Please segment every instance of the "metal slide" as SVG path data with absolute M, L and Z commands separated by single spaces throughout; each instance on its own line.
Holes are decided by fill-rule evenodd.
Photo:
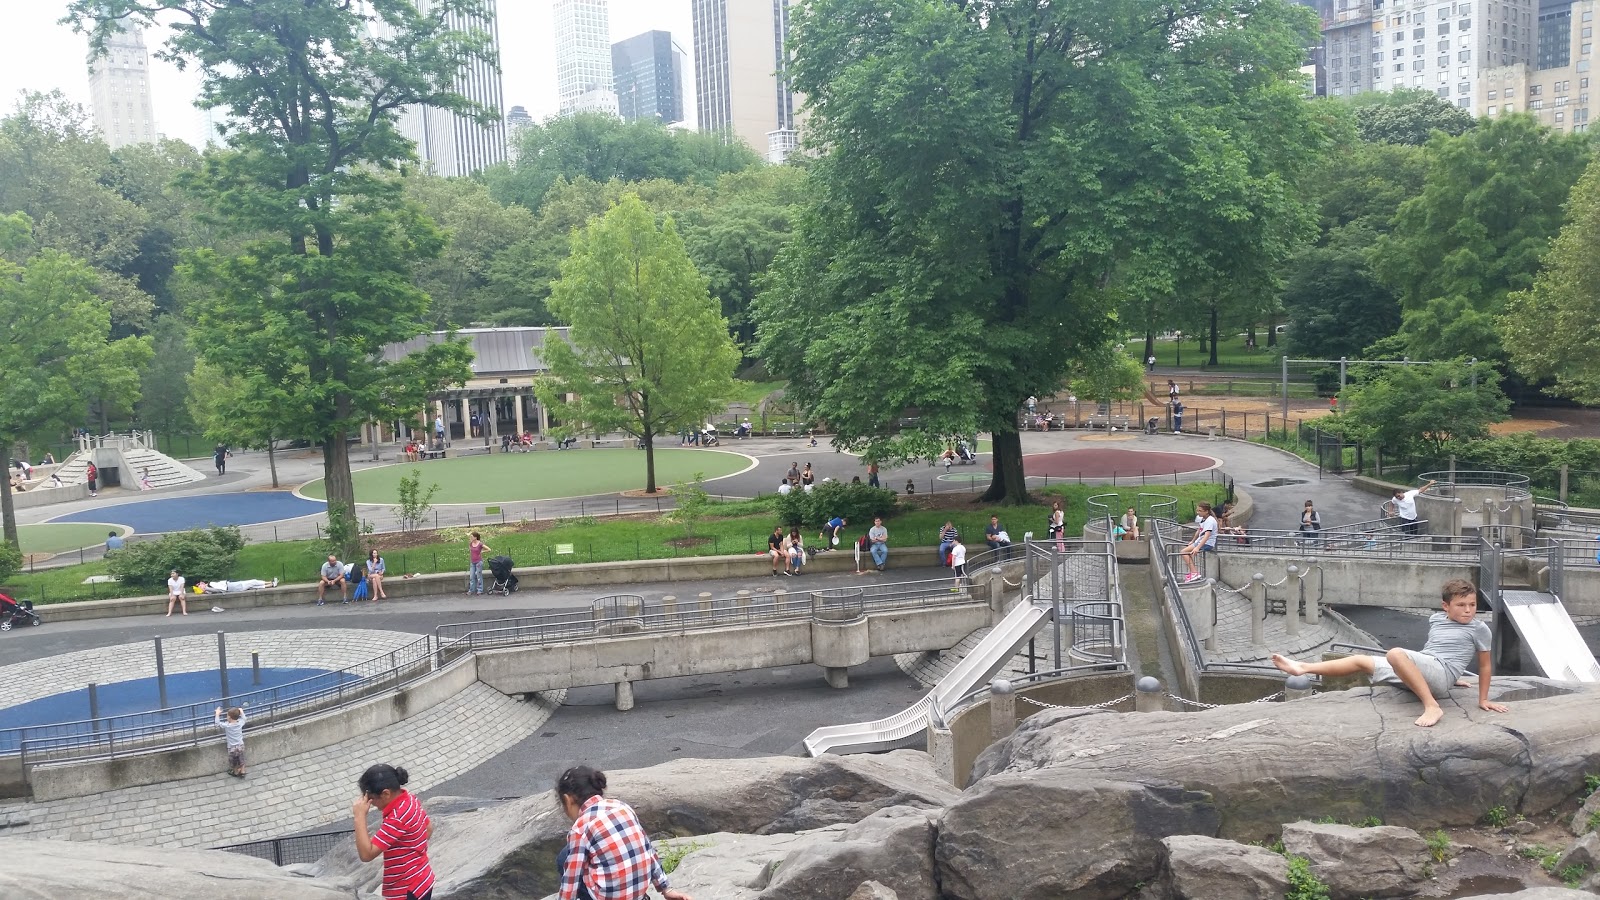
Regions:
M 1560 600 L 1551 593 L 1520 590 L 1504 590 L 1501 602 L 1527 653 L 1531 655 L 1545 675 L 1551 679 L 1600 683 L 1600 667 Z
M 926 729 L 928 709 L 935 704 L 941 708 L 986 684 L 1035 634 L 1050 617 L 1050 606 L 1021 601 L 930 691 L 915 704 L 892 716 L 875 721 L 817 728 L 803 741 L 809 755 L 814 757 L 827 753 L 840 754 L 891 750 Z

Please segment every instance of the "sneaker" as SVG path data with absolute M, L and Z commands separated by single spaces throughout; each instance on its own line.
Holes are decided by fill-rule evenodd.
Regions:
M 270 587 L 277 587 L 279 583 L 279 579 L 275 577 L 270 583 Z
M 1201 575 L 1197 572 L 1187 574 L 1183 581 L 1186 583 L 1190 583 L 1199 580 Z
M 325 605 L 325 601 L 320 599 L 316 603 L 316 607 L 321 607 Z

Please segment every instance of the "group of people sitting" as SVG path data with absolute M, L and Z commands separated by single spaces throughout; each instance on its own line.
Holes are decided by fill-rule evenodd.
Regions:
M 519 436 L 507 433 L 501 435 L 501 451 L 505 453 L 514 452 L 532 452 L 535 442 L 535 437 L 531 432 L 525 431 Z
M 421 461 L 425 452 L 441 452 L 445 449 L 442 440 L 437 441 L 431 446 L 424 441 L 412 439 L 405 444 L 403 450 L 405 459 L 412 462 Z

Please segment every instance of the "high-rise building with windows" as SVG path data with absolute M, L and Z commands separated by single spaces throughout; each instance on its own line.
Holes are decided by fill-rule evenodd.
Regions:
M 1585 132 L 1590 124 L 1590 99 L 1596 7 L 1600 5 L 1596 0 L 1545 0 L 1539 5 L 1536 50 L 1533 63 L 1494 68 L 1487 71 L 1479 83 L 1478 105 L 1482 115 L 1495 116 L 1511 113 L 1530 113 L 1545 125 L 1563 132 Z
M 501 74 L 495 66 L 480 61 L 468 66 L 458 77 L 453 90 L 493 111 L 493 119 L 487 126 L 437 107 L 413 106 L 403 110 L 399 124 L 401 132 L 416 143 L 419 158 L 437 174 L 445 176 L 467 175 L 506 160 L 506 139 Z M 499 49 L 496 0 L 484 0 L 482 19 L 453 12 L 449 25 L 456 30 L 480 30 L 488 34 L 497 54 Z M 430 0 L 415 0 L 417 7 L 426 13 Z
M 148 52 L 140 29 L 124 21 L 121 30 L 108 37 L 104 55 L 89 58 L 89 78 L 92 110 L 96 125 L 111 148 L 115 149 L 129 144 L 154 142 L 158 139 L 152 106 Z
M 798 146 L 797 99 L 787 78 L 789 8 L 798 0 L 693 0 L 695 67 L 699 128 L 704 131 L 720 131 L 739 139 L 774 162 L 780 162 Z
M 617 99 L 613 87 L 613 70 L 606 0 L 555 0 L 553 6 L 558 98 L 560 115 L 583 110 L 618 113 Z
M 622 118 L 628 121 L 644 119 L 668 124 L 684 121 L 683 74 L 686 64 L 686 53 L 674 43 L 671 35 L 664 31 L 650 31 L 612 45 L 612 66 L 615 90 Z

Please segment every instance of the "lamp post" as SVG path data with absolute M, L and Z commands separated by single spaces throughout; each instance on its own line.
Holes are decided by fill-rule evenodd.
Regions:
M 1175 367 L 1181 367 L 1181 350 L 1182 332 L 1180 331 L 1175 332 L 1176 340 L 1176 360 Z

